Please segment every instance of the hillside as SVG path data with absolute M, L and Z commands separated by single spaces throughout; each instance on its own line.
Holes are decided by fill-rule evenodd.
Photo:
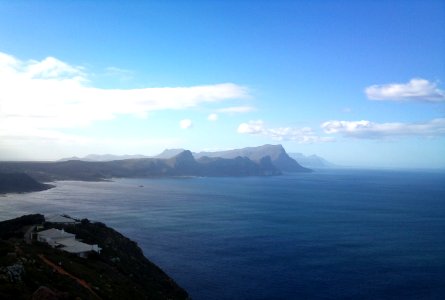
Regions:
M 273 165 L 278 169 L 282 171 L 289 172 L 310 172 L 311 170 L 301 166 L 298 162 L 291 158 L 286 152 L 282 145 L 264 145 L 257 147 L 250 147 L 239 149 L 215 152 L 201 152 L 193 154 L 197 158 L 206 156 L 209 157 L 218 157 L 222 158 L 231 159 L 238 157 L 246 157 L 251 160 L 256 162 L 260 161 L 263 157 L 269 156 Z
M 0 172 L 20 172 L 25 173 L 37 180 L 44 181 L 67 180 L 75 180 L 90 181 L 105 180 L 113 178 L 140 178 L 161 177 L 184 176 L 257 176 L 280 175 L 281 171 L 272 164 L 265 164 L 260 161 L 253 161 L 247 158 L 238 158 L 208 161 L 196 160 L 190 151 L 184 151 L 173 157 L 168 159 L 145 158 L 141 159 L 132 159 L 98 162 L 93 162 L 77 160 L 50 162 L 0 162 Z
M 0 194 L 11 193 L 20 193 L 29 192 L 40 191 L 48 189 L 52 187 L 51 185 L 41 183 L 37 181 L 28 175 L 24 173 L 0 173 Z
M 37 180 L 45 182 L 59 180 L 74 180 L 89 181 L 108 180 L 112 178 L 140 178 L 186 176 L 268 176 L 279 175 L 283 172 L 310 172 L 311 170 L 302 166 L 288 155 L 281 145 L 265 145 L 258 147 L 253 147 L 217 152 L 207 152 L 193 153 L 188 150 L 176 149 L 166 150 L 158 156 L 164 158 L 136 158 L 105 161 L 70 160 L 53 162 L 0 162 L 0 172 L 14 172 L 25 173 Z M 89 155 L 90 158 L 99 156 Z M 105 160 L 104 156 L 98 157 Z M 115 156 L 105 156 L 109 158 Z
M 168 159 L 173 157 L 186 150 L 184 149 L 165 149 L 163 152 L 155 156 L 155 158 Z
M 281 171 L 274 166 L 271 162 L 269 156 L 265 157 L 258 162 L 255 162 L 245 157 L 238 156 L 238 157 L 231 159 L 222 158 L 218 157 L 209 157 L 205 156 L 198 159 L 199 163 L 204 166 L 202 175 L 207 176 L 255 176 L 259 174 L 266 176 L 276 175 L 280 175 Z
M 188 299 L 187 292 L 181 288 L 159 268 L 146 258 L 137 244 L 114 230 L 101 223 L 93 223 L 85 219 L 74 225 L 67 225 L 45 224 L 46 228 L 57 227 L 74 234 L 85 242 L 98 244 L 102 249 L 100 254 L 94 254 L 84 258 L 51 247 L 47 244 L 35 241 L 31 243 L 26 243 L 23 238 L 24 233 L 33 225 L 42 223 L 44 217 L 40 215 L 28 215 L 16 219 L 0 222 L 0 299 L 139 299 Z
M 311 163 L 306 164 L 309 160 L 314 163 L 313 167 L 319 167 L 321 163 L 329 164 L 321 158 L 313 156 L 308 158 L 302 155 L 296 154 L 292 155 L 288 155 L 282 145 L 263 145 L 263 146 L 229 150 L 225 151 L 203 152 L 192 153 L 194 158 L 198 160 L 203 157 L 221 158 L 228 159 L 234 159 L 238 157 L 246 157 L 255 162 L 259 162 L 263 157 L 270 156 L 273 165 L 282 171 L 291 172 L 307 172 L 311 170 L 306 169 L 312 167 Z M 158 155 L 152 157 L 140 155 L 112 155 L 108 154 L 104 155 L 99 155 L 91 154 L 82 158 L 74 157 L 61 159 L 60 161 L 76 160 L 89 161 L 108 161 L 117 160 L 150 158 L 161 159 L 170 159 L 185 151 L 185 149 L 166 149 Z M 316 164 L 316 159 L 318 159 L 319 164 Z M 228 172 L 232 174 L 236 172 Z

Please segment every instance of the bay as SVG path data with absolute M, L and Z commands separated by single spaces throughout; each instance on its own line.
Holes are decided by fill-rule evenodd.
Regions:
M 212 178 L 116 179 L 112 182 L 85 182 L 65 181 L 56 183 L 56 188 L 41 192 L 0 197 L 0 220 L 7 219 L 29 213 L 62 214 L 104 222 L 137 242 L 147 257 L 158 265 L 186 289 L 194 300 L 207 299 L 445 299 L 445 173 L 421 171 L 325 170 L 307 174 L 297 174 L 272 177 Z

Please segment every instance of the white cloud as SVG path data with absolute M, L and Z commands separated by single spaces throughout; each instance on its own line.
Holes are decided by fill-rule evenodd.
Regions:
M 189 119 L 184 119 L 182 120 L 181 120 L 179 124 L 180 126 L 180 128 L 184 129 L 188 129 L 192 127 L 193 126 L 193 122 Z
M 209 121 L 217 121 L 218 119 L 218 114 L 214 113 L 210 114 L 209 114 L 207 118 Z
M 248 134 L 260 134 L 265 132 L 264 122 L 262 120 L 258 120 L 256 121 L 250 121 L 247 123 L 241 123 L 238 127 L 237 131 L 239 132 L 237 133 Z
M 302 144 L 322 142 L 329 142 L 335 140 L 331 137 L 321 137 L 315 134 L 312 129 L 308 127 L 298 128 L 287 127 L 273 128 L 267 128 L 262 120 L 257 120 L 255 121 L 250 121 L 247 123 L 241 123 L 238 127 L 237 132 L 243 134 L 257 134 L 266 136 L 279 141 L 294 141 Z
M 235 107 L 230 107 L 219 109 L 218 112 L 223 113 L 245 113 L 250 112 L 255 110 L 253 107 L 249 106 L 233 106 Z
M 341 134 L 346 137 L 360 138 L 365 139 L 378 139 L 392 137 L 409 136 L 430 137 L 445 136 L 445 118 L 438 118 L 427 122 L 419 123 L 375 123 L 367 120 L 355 121 L 338 121 L 336 120 L 324 122 L 321 126 L 327 134 Z
M 69 79 L 79 81 L 84 81 L 86 78 L 82 67 L 76 66 L 71 66 L 53 57 L 47 57 L 41 61 L 31 60 L 25 62 L 17 59 L 13 56 L 0 52 L 0 75 L 3 80 L 8 80 L 7 82 L 29 79 L 55 79 L 60 80 Z
M 208 116 L 208 120 L 210 121 L 214 121 L 218 120 L 219 116 L 218 113 L 223 114 L 232 114 L 245 113 L 250 112 L 255 110 L 253 107 L 249 106 L 235 106 L 231 107 L 227 107 L 216 110 L 217 113 L 216 113 L 213 113 Z
M 368 98 L 372 100 L 408 101 L 445 102 L 445 91 L 439 89 L 436 84 L 424 79 L 419 78 L 415 78 L 406 83 L 395 83 L 379 85 L 373 85 L 365 89 L 365 92 Z
M 70 65 L 55 58 L 49 57 L 39 61 L 34 60 L 24 61 L 18 59 L 13 56 L 0 52 L 0 138 L 6 135 L 26 133 L 38 136 L 45 131 L 56 131 L 65 128 L 73 128 L 84 127 L 96 121 L 113 119 L 120 115 L 129 115 L 137 117 L 146 117 L 149 112 L 159 110 L 179 110 L 195 107 L 205 103 L 212 103 L 248 97 L 249 93 L 246 88 L 232 83 L 183 87 L 170 87 L 127 89 L 104 89 L 94 87 L 88 79 L 88 74 L 84 68 Z

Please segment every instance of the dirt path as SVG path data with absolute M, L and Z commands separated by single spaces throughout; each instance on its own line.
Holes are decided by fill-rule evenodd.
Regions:
M 96 298 L 101 299 L 92 289 L 90 285 L 85 280 L 81 279 L 80 279 L 69 273 L 59 266 L 58 266 L 49 260 L 43 255 L 39 253 L 39 258 L 45 263 L 49 266 L 51 267 L 57 272 L 62 275 L 65 275 L 73 279 L 82 286 L 90 291 Z
M 27 244 L 31 244 L 32 242 L 32 233 L 34 229 L 36 226 L 34 225 L 32 226 L 30 226 L 24 235 L 24 239 Z

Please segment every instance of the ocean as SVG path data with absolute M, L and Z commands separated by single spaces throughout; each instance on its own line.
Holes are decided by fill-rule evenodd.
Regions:
M 187 291 L 194 300 L 227 299 L 445 299 L 445 172 L 420 171 L 322 170 L 308 174 L 296 174 L 271 177 L 218 178 L 117 179 L 112 182 L 87 182 L 65 181 L 57 182 L 55 188 L 46 191 L 0 197 L 0 221 L 29 213 L 62 214 L 104 222 L 137 242 L 147 257 L 159 266 Z

